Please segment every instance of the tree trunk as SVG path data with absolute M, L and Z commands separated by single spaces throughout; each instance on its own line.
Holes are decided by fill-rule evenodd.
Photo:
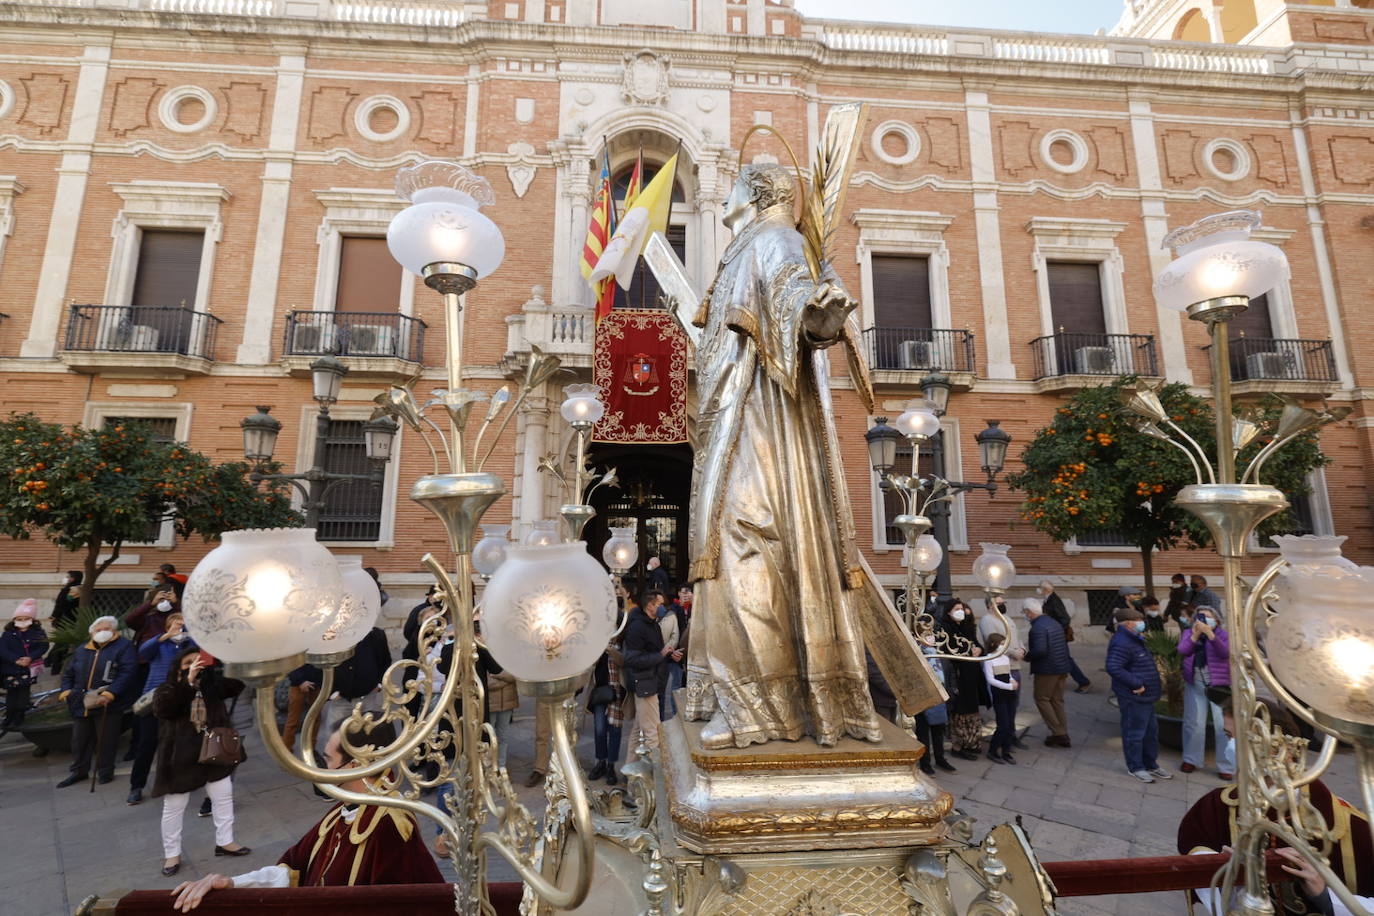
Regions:
M 1145 545 L 1140 548 L 1141 550 L 1142 565 L 1144 578 L 1144 595 L 1150 598 L 1154 598 L 1153 585 L 1153 545 Z
M 79 592 L 79 608 L 92 607 L 95 584 L 98 578 L 120 555 L 122 541 L 113 544 L 109 558 L 102 563 L 98 562 L 100 552 L 104 542 L 98 538 L 92 538 L 87 544 L 87 549 L 83 564 L 84 577 Z

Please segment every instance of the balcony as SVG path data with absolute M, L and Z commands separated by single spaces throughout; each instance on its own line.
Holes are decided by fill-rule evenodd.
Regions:
M 293 376 L 304 377 L 310 374 L 310 364 L 324 354 L 340 357 L 354 375 L 393 379 L 409 379 L 423 362 L 425 321 L 394 312 L 291 311 L 287 314 L 282 363 Z
M 1338 375 L 1330 340 L 1259 338 L 1241 337 L 1230 339 L 1230 359 L 1234 394 L 1241 395 L 1273 392 L 1300 395 L 1326 395 L 1338 386 Z
M 541 351 L 559 357 L 566 368 L 591 368 L 595 323 L 594 309 L 586 306 L 552 306 L 542 298 L 544 287 L 536 286 L 531 289 L 531 298 L 521 305 L 520 311 L 507 317 L 507 344 L 502 366 L 508 372 L 524 371 L 532 346 L 538 346 Z
M 207 375 L 212 365 L 217 329 L 222 322 L 218 317 L 186 308 L 136 305 L 88 305 L 71 305 L 61 360 L 75 371 L 92 373 L 126 370 L 162 369 L 174 374 Z
M 875 384 L 919 386 L 921 379 L 929 372 L 939 371 L 947 375 L 956 390 L 967 390 L 972 387 L 975 373 L 974 336 L 966 330 L 890 327 L 870 327 L 863 332 L 865 351 Z
M 1132 374 L 1148 377 L 1159 377 L 1154 339 L 1152 335 L 1124 334 L 1095 334 L 1062 332 L 1033 340 L 1030 344 L 1034 357 L 1035 384 L 1038 392 L 1060 392 L 1104 384 L 1121 375 Z

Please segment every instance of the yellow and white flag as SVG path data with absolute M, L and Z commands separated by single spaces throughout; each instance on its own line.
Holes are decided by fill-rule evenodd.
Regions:
M 653 179 L 635 199 L 627 212 L 622 216 L 615 233 L 606 246 L 588 279 L 592 285 L 612 275 L 623 289 L 629 289 L 636 265 L 646 243 L 654 231 L 665 232 L 671 204 L 677 158 L 676 153 L 658 172 Z

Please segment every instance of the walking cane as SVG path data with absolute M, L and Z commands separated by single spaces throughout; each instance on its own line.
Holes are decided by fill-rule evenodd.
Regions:
M 108 705 L 103 705 L 100 721 L 97 727 L 96 742 L 96 746 L 93 751 L 94 761 L 95 765 L 91 768 L 91 782 L 89 792 L 94 793 L 98 776 L 101 748 L 108 709 Z

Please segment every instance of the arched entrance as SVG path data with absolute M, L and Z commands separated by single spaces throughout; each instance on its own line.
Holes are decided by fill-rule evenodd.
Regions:
M 598 467 L 615 467 L 620 481 L 619 489 L 600 488 L 594 493 L 591 502 L 597 513 L 586 528 L 585 539 L 592 553 L 599 558 L 611 527 L 635 526 L 640 555 L 636 566 L 623 576 L 623 582 L 632 594 L 640 595 L 647 581 L 646 559 L 655 555 L 659 557 L 675 588 L 686 582 L 689 564 L 687 542 L 692 463 L 692 451 L 689 446 L 601 445 L 590 450 L 589 463 Z

